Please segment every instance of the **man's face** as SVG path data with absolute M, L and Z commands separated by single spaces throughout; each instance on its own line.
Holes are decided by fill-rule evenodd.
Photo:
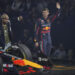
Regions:
M 47 10 L 46 10 L 42 11 L 43 18 L 44 17 L 48 17 L 49 13 L 49 11 Z
M 8 23 L 9 19 L 8 18 L 6 19 L 2 19 L 2 22 L 6 24 Z

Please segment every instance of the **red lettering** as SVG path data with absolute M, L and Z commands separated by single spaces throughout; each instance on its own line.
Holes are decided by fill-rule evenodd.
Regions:
M 8 64 L 5 66 L 8 67 Z

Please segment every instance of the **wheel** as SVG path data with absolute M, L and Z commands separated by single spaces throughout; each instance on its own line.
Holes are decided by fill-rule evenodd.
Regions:
M 3 63 L 3 61 L 1 57 L 0 58 L 0 75 L 2 75 Z
M 32 60 L 32 55 L 30 51 L 30 50 L 26 45 L 22 44 L 19 43 L 18 46 L 25 59 Z
M 32 55 L 29 48 L 25 45 L 23 44 L 17 43 L 19 44 L 14 45 L 13 44 L 11 49 L 6 51 L 8 53 L 12 55 L 13 57 L 13 55 L 19 58 L 25 59 L 32 60 Z

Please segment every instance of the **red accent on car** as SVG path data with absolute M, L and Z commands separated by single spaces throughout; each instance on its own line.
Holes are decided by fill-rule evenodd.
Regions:
M 34 68 L 28 67 L 29 70 L 32 70 Z
M 7 72 L 9 71 L 5 68 L 4 67 L 3 72 Z
M 0 51 L 0 54 L 4 52 Z
M 25 74 L 27 74 L 32 73 L 37 71 L 34 70 L 30 70 L 25 72 L 23 71 L 19 71 L 19 73 L 20 75 Z
M 17 60 L 13 61 L 14 65 L 25 66 L 25 64 L 23 60 Z
M 30 70 L 30 72 L 37 72 L 34 70 Z
M 43 65 L 44 69 L 49 70 L 52 68 L 45 66 L 44 67 Z

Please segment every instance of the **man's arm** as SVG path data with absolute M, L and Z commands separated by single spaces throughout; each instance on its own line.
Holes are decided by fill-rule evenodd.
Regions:
M 59 2 L 57 2 L 56 5 L 56 7 L 58 10 L 54 16 L 53 17 L 51 21 L 51 22 L 55 22 L 54 21 L 58 16 L 60 16 L 61 11 L 61 7 Z
M 4 49 L 5 43 L 3 31 L 1 23 L 0 24 L 0 48 L 1 46 L 3 50 Z
M 36 46 L 40 45 L 38 43 L 38 37 L 40 28 L 39 19 L 35 24 L 34 34 L 34 38 L 35 46 Z

